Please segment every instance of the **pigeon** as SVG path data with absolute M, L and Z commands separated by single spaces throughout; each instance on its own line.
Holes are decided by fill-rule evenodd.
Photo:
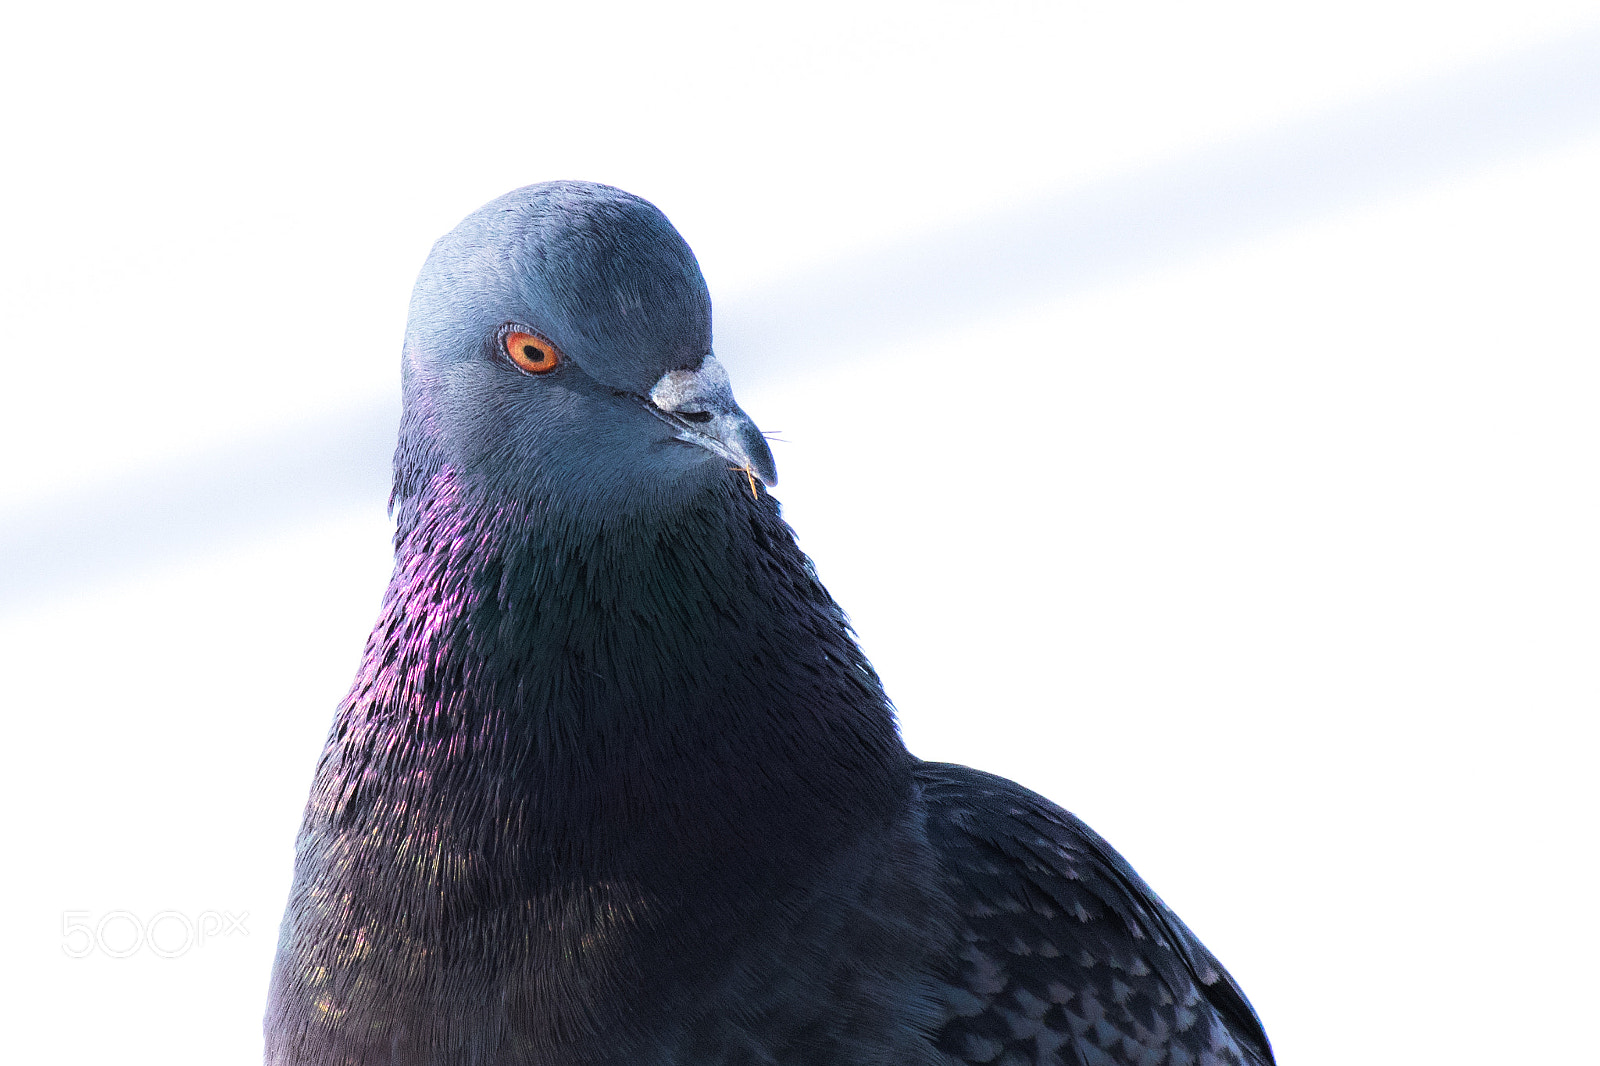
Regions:
M 922 762 L 906 750 L 880 679 L 779 512 L 773 456 L 713 352 L 710 295 L 692 250 L 657 207 L 613 187 L 570 180 L 526 186 L 487 204 L 434 244 L 413 292 L 402 354 L 403 414 L 394 463 L 395 568 L 355 678 L 316 765 L 270 983 L 264 1060 L 273 1066 L 665 1066 L 1021 1064 L 1271 1064 L 1274 1059 L 1259 1019 L 1233 978 L 1115 850 L 1074 816 L 1016 784 L 963 766 Z

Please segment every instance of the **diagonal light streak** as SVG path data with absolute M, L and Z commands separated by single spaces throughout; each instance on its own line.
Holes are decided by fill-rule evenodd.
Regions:
M 1347 208 L 1399 194 L 1600 131 L 1600 32 L 1590 31 L 1538 49 L 1202 152 L 1148 170 L 1054 195 L 1016 209 L 817 268 L 740 299 L 718 301 L 717 349 L 742 383 L 776 379 L 802 355 L 814 373 L 820 352 L 836 361 L 890 341 L 1104 284 Z M 267 534 L 341 509 L 381 507 L 398 414 L 395 401 L 356 408 L 111 484 L 94 486 L 0 528 L 0 606 L 8 608 L 231 539 Z

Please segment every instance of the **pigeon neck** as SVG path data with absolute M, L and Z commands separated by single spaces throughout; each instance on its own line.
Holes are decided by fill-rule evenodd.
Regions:
M 531 503 L 490 503 L 465 496 L 444 472 L 422 498 L 402 505 L 395 575 L 339 727 L 357 759 L 406 760 L 410 794 L 435 782 L 454 805 L 476 789 L 475 803 L 508 805 L 501 817 L 531 816 L 541 832 L 584 850 L 640 851 L 640 836 L 654 841 L 647 850 L 690 847 L 707 838 L 739 839 L 747 827 L 817 838 L 819 846 L 862 823 L 894 816 L 909 787 L 909 762 L 877 678 L 770 497 L 753 498 L 743 479 L 722 478 L 673 514 L 585 522 Z

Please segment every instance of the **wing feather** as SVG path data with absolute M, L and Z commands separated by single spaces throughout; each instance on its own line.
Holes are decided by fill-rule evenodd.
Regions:
M 1070 813 L 1008 780 L 950 764 L 924 764 L 918 773 L 928 808 L 928 833 L 961 913 L 962 944 L 946 978 L 949 990 L 945 1021 L 936 1038 L 944 1053 L 967 1063 L 1115 1066 L 1272 1066 L 1271 1048 L 1253 1008 L 1227 971 L 1110 845 Z

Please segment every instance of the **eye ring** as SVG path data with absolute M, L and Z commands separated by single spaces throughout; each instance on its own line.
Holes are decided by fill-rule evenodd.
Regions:
M 558 347 L 548 340 L 535 334 L 520 332 L 510 332 L 504 336 L 503 346 L 507 354 L 519 368 L 529 373 L 540 375 L 554 371 L 566 358 Z

